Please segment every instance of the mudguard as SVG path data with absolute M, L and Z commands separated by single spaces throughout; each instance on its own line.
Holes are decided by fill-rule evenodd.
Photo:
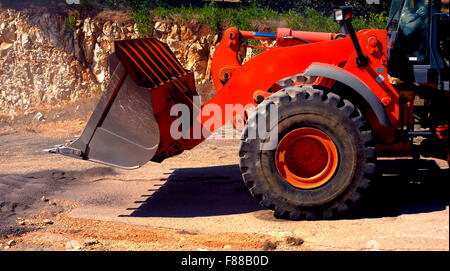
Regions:
M 317 76 L 329 78 L 337 81 L 342 83 L 346 85 L 357 92 L 368 104 L 371 108 L 375 114 L 380 124 L 387 127 L 392 127 L 392 126 L 387 113 L 378 97 L 374 94 L 366 84 L 356 77 L 344 70 L 326 65 L 316 65 L 312 64 L 302 75 L 305 76 Z

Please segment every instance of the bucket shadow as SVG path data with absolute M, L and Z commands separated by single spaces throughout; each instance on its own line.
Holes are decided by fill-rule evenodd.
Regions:
M 264 209 L 259 204 L 250 194 L 243 182 L 238 165 L 227 165 L 221 166 L 197 168 L 188 168 L 176 169 L 162 186 L 148 190 L 154 194 L 148 196 L 144 195 L 147 199 L 141 202 L 143 204 L 134 210 L 129 216 L 134 217 L 188 217 L 225 215 L 247 213 Z

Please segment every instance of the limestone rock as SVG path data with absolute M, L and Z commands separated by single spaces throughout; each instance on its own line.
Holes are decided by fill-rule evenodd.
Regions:
M 100 95 L 109 83 L 109 76 L 108 57 L 111 52 L 111 44 L 114 40 L 123 39 L 135 39 L 140 37 L 136 24 L 110 20 L 102 20 L 95 18 L 82 18 L 76 21 L 75 29 L 68 29 L 65 15 L 57 13 L 43 7 L 25 7 L 19 10 L 0 7 L 0 86 L 0 114 L 6 114 L 12 117 L 47 106 L 57 105 L 64 101 L 75 101 L 80 98 Z M 194 20 L 182 23 L 173 20 L 155 21 L 153 36 L 167 44 L 184 67 L 193 71 L 197 82 L 203 82 L 211 79 L 211 66 L 212 56 L 218 41 L 218 35 L 214 35 L 206 26 Z

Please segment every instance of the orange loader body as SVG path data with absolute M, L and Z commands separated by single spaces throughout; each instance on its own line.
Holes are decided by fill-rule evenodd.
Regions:
M 275 210 L 276 215 L 293 219 L 327 217 L 346 212 L 350 205 L 356 202 L 369 183 L 374 172 L 376 154 L 393 152 L 413 155 L 413 136 L 428 136 L 439 145 L 441 158 L 448 158 L 448 118 L 438 118 L 431 130 L 415 130 L 415 100 L 423 90 L 439 100 L 440 111 L 449 106 L 447 73 L 438 73 L 438 83 L 417 83 L 412 87 L 390 84 L 390 62 L 395 45 L 392 41 L 392 33 L 385 30 L 362 30 L 355 33 L 351 24 L 351 11 L 347 6 L 334 11 L 335 20 L 341 24 L 344 34 L 309 32 L 280 28 L 274 33 L 242 31 L 232 27 L 225 31 L 215 51 L 212 62 L 212 78 L 216 92 L 213 98 L 202 105 L 198 100 L 193 73 L 184 69 L 166 44 L 152 38 L 116 41 L 110 58 L 111 82 L 79 139 L 50 151 L 128 169 L 138 168 L 149 161 L 160 162 L 167 158 L 193 148 L 226 123 L 232 121 L 235 126 L 243 128 L 240 156 L 240 165 L 244 181 L 252 194 L 264 206 Z M 250 138 L 250 133 L 257 125 L 258 119 L 267 116 L 270 104 L 279 106 L 276 115 L 277 131 L 270 125 L 270 135 L 278 138 L 272 150 L 265 150 L 260 147 L 261 138 Z M 274 47 L 261 47 L 264 51 L 244 64 L 238 55 L 242 47 L 255 47 L 244 44 L 246 39 L 273 41 Z M 415 65 L 414 70 L 417 80 L 430 79 L 433 74 L 432 65 Z M 174 136 L 174 125 L 179 119 L 179 112 L 172 109 L 179 105 L 188 112 L 190 119 L 176 129 L 182 136 Z M 230 107 L 235 109 L 230 114 L 213 112 L 228 112 Z M 435 95 L 433 89 L 444 89 Z M 403 8 L 409 8 L 406 0 Z

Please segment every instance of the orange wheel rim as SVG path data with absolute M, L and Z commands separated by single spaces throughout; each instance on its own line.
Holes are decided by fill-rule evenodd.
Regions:
M 337 169 L 339 157 L 337 149 L 330 137 L 320 130 L 312 128 L 299 128 L 290 132 L 282 138 L 277 147 L 275 155 L 276 166 L 279 173 L 286 181 L 297 188 L 306 189 L 312 189 L 321 186 L 329 181 L 332 177 Z

